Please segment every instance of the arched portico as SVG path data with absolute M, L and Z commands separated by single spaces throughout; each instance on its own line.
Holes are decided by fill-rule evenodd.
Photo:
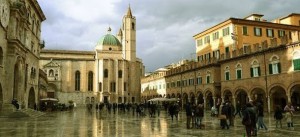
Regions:
M 236 92 L 236 103 L 234 104 L 240 103 L 241 108 L 242 107 L 245 106 L 248 101 L 249 103 L 249 100 L 247 92 L 243 89 L 238 89 Z
M 22 75 L 24 70 L 23 62 L 21 58 L 22 57 L 18 57 L 14 66 L 14 73 L 13 94 L 13 98 L 18 100 L 19 102 L 21 99 L 20 91 L 22 91 L 24 85 L 23 83 L 23 79 Z
M 231 91 L 230 90 L 226 90 L 222 93 L 224 93 L 223 96 L 224 100 L 222 101 L 227 102 L 233 102 L 233 95 Z
M 213 97 L 213 93 L 209 90 L 208 89 L 205 93 L 205 102 L 204 100 L 205 104 L 204 105 L 205 109 L 210 110 L 208 109 L 212 109 L 210 108 L 215 105 L 215 99 Z M 213 102 L 213 104 L 210 103 Z
M 184 93 L 183 94 L 183 102 L 182 102 L 184 106 L 189 102 L 188 98 L 188 94 Z
M 283 87 L 279 86 L 275 86 L 270 89 L 271 100 L 270 98 L 271 103 L 270 101 L 271 106 L 270 106 L 272 110 L 276 110 L 275 109 L 276 106 L 280 106 L 283 109 L 288 102 L 285 89 Z
M 166 98 L 170 98 L 170 94 L 167 94 Z
M 255 88 L 251 90 L 250 95 L 251 100 L 252 100 L 257 103 L 261 103 L 264 107 L 264 110 L 268 110 L 266 109 L 268 106 L 268 105 L 266 93 L 262 88 Z
M 196 103 L 196 99 L 194 93 L 190 93 L 190 100 L 191 104 L 195 104 Z
M 203 104 L 204 102 L 203 94 L 199 91 L 197 95 L 197 104 Z
M 172 92 L 171 98 L 175 98 L 176 97 L 174 92 L 173 94 Z
M 289 102 L 291 102 L 293 106 L 297 106 L 300 107 L 300 84 L 297 84 L 293 86 L 290 91 L 291 95 L 291 101 Z
M 35 92 L 33 87 L 31 87 L 29 91 L 28 100 L 28 108 L 34 109 L 36 104 L 35 99 Z

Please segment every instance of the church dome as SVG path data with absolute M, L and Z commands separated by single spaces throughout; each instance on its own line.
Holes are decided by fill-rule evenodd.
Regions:
M 109 27 L 108 32 L 108 34 L 107 34 L 100 38 L 100 39 L 97 45 L 104 45 L 117 46 L 121 46 L 121 44 L 119 40 L 113 35 L 110 34 L 111 29 Z

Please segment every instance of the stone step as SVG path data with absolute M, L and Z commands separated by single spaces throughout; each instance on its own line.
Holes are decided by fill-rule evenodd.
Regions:
M 30 117 L 38 117 L 44 115 L 45 113 L 38 111 L 28 108 L 29 109 L 24 109 L 18 110 L 21 112 L 26 114 Z

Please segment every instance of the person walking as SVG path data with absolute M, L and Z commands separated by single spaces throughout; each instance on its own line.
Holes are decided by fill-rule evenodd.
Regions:
M 222 129 L 225 129 L 225 126 L 228 130 L 229 128 L 229 124 L 228 126 L 227 120 L 229 116 L 228 113 L 229 115 L 228 110 L 229 112 L 228 107 L 228 105 L 224 103 L 223 102 L 223 106 L 221 108 L 221 115 L 225 115 L 225 119 L 223 118 L 220 119 L 220 122 Z
M 247 137 L 251 137 L 251 135 L 254 135 L 250 133 L 253 131 L 254 131 L 253 126 L 253 124 L 256 124 L 255 120 L 256 118 L 254 117 L 256 117 L 254 112 L 252 108 L 253 107 L 252 104 L 248 103 L 247 102 L 246 107 L 242 112 L 243 113 L 242 124 L 245 126 L 246 134 Z
M 257 107 L 258 109 L 258 122 L 257 120 L 258 126 L 258 130 L 262 128 L 264 128 L 267 132 L 268 129 L 264 123 L 263 119 L 264 115 L 264 109 L 262 104 L 260 103 L 259 102 Z
M 293 130 L 294 130 L 293 121 L 293 111 L 291 109 L 287 108 L 286 111 L 285 116 L 287 124 L 288 129 Z
M 282 128 L 282 121 L 283 117 L 282 110 L 280 107 L 281 106 L 276 106 L 275 113 L 274 112 L 274 117 L 276 121 L 276 129 L 278 126 L 278 122 L 280 124 L 280 128 Z
M 187 129 L 191 129 L 190 125 L 192 118 L 192 107 L 190 103 L 188 102 L 186 105 L 186 113 L 187 121 L 186 125 Z
M 236 108 L 235 107 L 236 110 L 234 116 L 235 117 L 238 113 L 240 118 L 241 118 L 241 105 L 239 101 L 237 101 Z

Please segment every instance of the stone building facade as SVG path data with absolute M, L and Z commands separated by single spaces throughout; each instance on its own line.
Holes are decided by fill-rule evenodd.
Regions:
M 167 86 L 166 91 L 168 97 L 175 97 L 180 98 L 180 102 L 183 106 L 186 102 L 199 103 L 204 103 L 206 108 L 209 109 L 213 106 L 220 105 L 222 102 L 231 101 L 234 105 L 239 102 L 244 105 L 251 100 L 261 102 L 269 112 L 274 110 L 277 105 L 284 107 L 287 103 L 291 103 L 296 106 L 300 106 L 300 88 L 299 81 L 300 59 L 299 54 L 300 14 L 293 13 L 285 17 L 277 19 L 271 22 L 262 19 L 262 15 L 254 14 L 243 19 L 231 18 L 204 31 L 195 35 L 197 60 L 188 62 L 178 67 L 172 68 L 167 72 L 165 77 Z
M 105 103 L 132 103 L 139 102 L 141 93 L 140 91 L 141 87 L 140 80 L 144 73 L 144 67 L 141 59 L 136 57 L 136 19 L 132 14 L 130 7 L 129 7 L 122 21 L 122 27 L 118 32 L 117 37 L 111 34 L 111 28 L 109 28 L 107 34 L 102 37 L 95 46 L 94 51 L 77 51 L 55 50 L 41 50 L 40 68 L 47 74 L 49 84 L 48 91 L 48 96 L 52 96 L 59 99 L 60 103 L 66 103 L 71 100 L 78 104 L 84 104 L 104 102 Z
M 11 102 L 13 98 L 19 101 L 21 108 L 34 108 L 35 103 L 38 103 L 39 79 L 39 61 L 40 51 L 44 45 L 41 41 L 41 22 L 46 19 L 44 14 L 36 0 L 0 0 L 0 14 L 1 19 L 0 32 L 0 108 L 2 108 L 1 113 L 5 112 L 9 113 L 12 108 Z

